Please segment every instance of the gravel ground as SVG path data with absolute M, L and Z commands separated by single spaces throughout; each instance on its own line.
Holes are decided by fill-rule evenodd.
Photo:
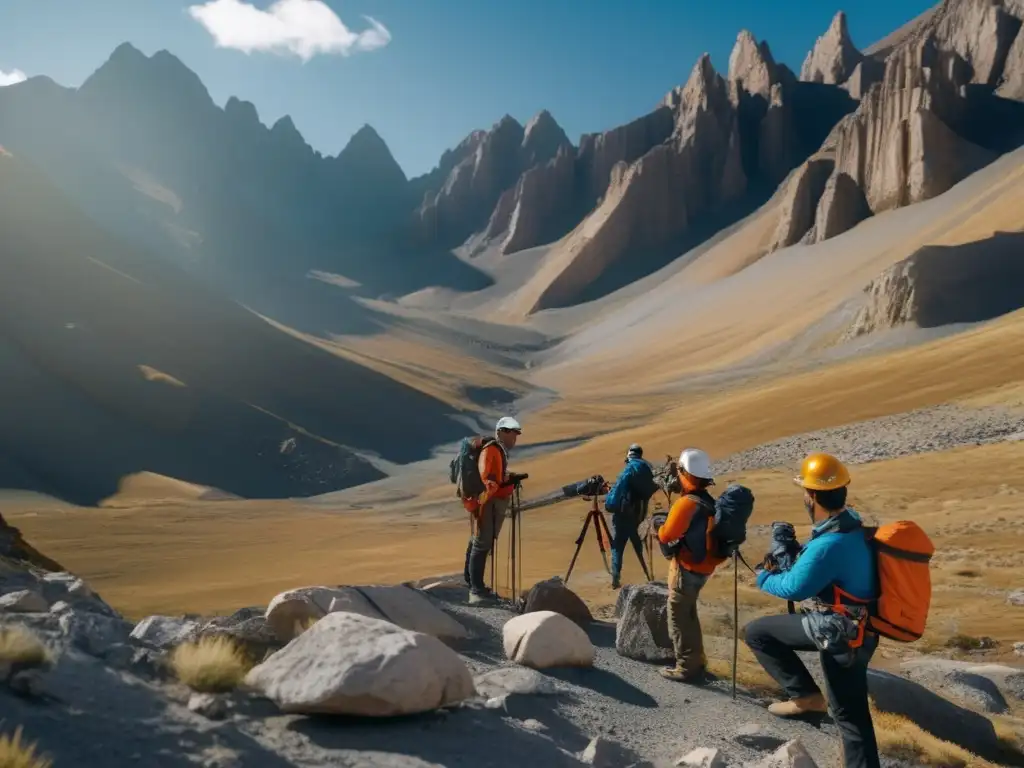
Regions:
M 999 407 L 971 408 L 954 405 L 943 405 L 786 437 L 729 456 L 716 463 L 716 471 L 724 473 L 788 466 L 796 467 L 805 454 L 814 451 L 826 451 L 851 464 L 859 464 L 960 447 L 1024 439 L 1024 412 Z

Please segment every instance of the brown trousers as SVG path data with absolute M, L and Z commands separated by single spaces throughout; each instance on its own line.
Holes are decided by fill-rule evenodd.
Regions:
M 689 571 L 672 561 L 669 568 L 668 626 L 676 660 L 676 668 L 689 673 L 704 669 L 707 664 L 698 612 L 698 603 L 699 593 L 710 577 Z

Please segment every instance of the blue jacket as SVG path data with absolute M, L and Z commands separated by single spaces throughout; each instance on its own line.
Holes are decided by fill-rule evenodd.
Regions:
M 614 514 L 624 511 L 624 504 L 643 497 L 642 490 L 645 486 L 653 482 L 653 469 L 647 461 L 639 458 L 632 458 L 628 462 L 607 495 L 605 501 L 605 506 L 608 511 Z
M 871 600 L 877 598 L 878 588 L 874 556 L 866 539 L 862 533 L 860 517 L 850 508 L 841 514 L 814 527 L 809 541 L 805 544 L 792 569 L 780 573 L 760 572 L 757 578 L 757 586 L 764 592 L 783 599 L 799 602 L 816 596 L 829 603 L 833 603 L 832 585 L 836 586 L 858 599 Z

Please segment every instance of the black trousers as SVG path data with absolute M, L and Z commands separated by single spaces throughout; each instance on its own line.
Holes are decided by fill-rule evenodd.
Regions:
M 845 659 L 826 653 L 819 653 L 826 684 L 826 693 L 830 712 L 841 733 L 845 768 L 880 768 L 880 761 L 876 738 L 869 710 L 867 676 L 868 665 L 878 643 L 877 635 L 868 635 L 854 657 Z M 800 613 L 760 618 L 753 621 L 745 629 L 745 641 L 764 668 L 779 684 L 790 698 L 800 698 L 820 693 L 818 686 L 796 652 L 818 650 L 802 628 Z M 847 665 L 841 661 L 853 661 Z

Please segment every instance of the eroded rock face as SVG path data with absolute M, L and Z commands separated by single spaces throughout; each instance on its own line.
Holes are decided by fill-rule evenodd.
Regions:
M 814 243 L 829 239 L 849 230 L 872 214 L 861 189 L 847 173 L 833 172 L 826 184 L 817 207 L 814 226 L 804 239 L 804 243 Z
M 631 164 L 671 136 L 673 131 L 673 109 L 664 103 L 652 112 L 625 125 L 603 133 L 582 135 L 577 155 L 583 196 L 592 205 L 605 196 L 610 184 L 613 167 L 620 162 Z
M 940 7 L 934 26 L 936 38 L 944 48 L 955 51 L 972 67 L 971 82 L 994 86 L 1000 81 L 1009 52 L 1021 25 L 1020 19 L 1011 14 L 1000 0 L 948 0 Z
M 1000 97 L 1024 102 L 1024 32 L 1019 31 L 1007 55 L 1004 69 L 997 92 Z
M 771 251 L 798 243 L 814 225 L 818 206 L 834 168 L 834 161 L 830 158 L 819 158 L 808 160 L 795 172 L 788 183 L 781 207 L 778 224 L 769 249 Z
M 884 63 L 871 58 L 864 58 L 854 69 L 849 78 L 841 86 L 849 93 L 851 97 L 859 101 L 867 94 L 873 84 L 880 82 L 884 75 L 885 69 Z
M 458 244 L 487 220 L 503 191 L 514 185 L 521 171 L 524 128 L 507 114 L 477 142 L 475 135 L 466 147 L 475 145 L 475 149 L 463 157 L 449 172 L 441 188 L 435 193 L 428 192 L 418 214 L 421 237 L 428 241 L 452 245 Z
M 565 232 L 565 224 L 576 207 L 575 194 L 576 190 L 575 159 L 571 149 L 562 148 L 554 159 L 543 165 L 534 167 L 524 173 L 513 191 L 505 238 L 501 250 L 505 255 L 549 242 Z
M 849 175 L 863 190 L 870 209 L 875 213 L 923 201 L 941 193 L 992 158 L 990 154 L 959 137 L 949 126 L 960 122 L 966 105 L 959 93 L 963 75 L 961 60 L 938 49 L 932 37 L 896 52 L 888 62 L 883 82 L 872 86 L 855 113 L 841 120 L 833 133 L 837 171 Z
M 957 246 L 927 246 L 886 270 L 865 288 L 864 302 L 846 334 L 849 338 L 909 323 L 922 327 L 936 327 L 953 323 L 976 322 L 993 318 L 1024 306 L 1024 266 L 1019 257 L 1024 238 L 1018 233 L 1001 233 L 987 239 Z
M 854 45 L 850 37 L 845 12 L 838 11 L 825 34 L 818 38 L 813 48 L 806 57 L 801 70 L 800 79 L 806 82 L 813 82 L 837 85 L 845 82 L 851 75 L 856 67 L 862 61 L 863 56 Z
M 474 695 L 473 679 L 466 665 L 456 653 L 431 636 L 402 629 L 389 622 L 347 612 L 336 612 L 324 617 L 311 628 L 250 672 L 245 681 L 276 703 L 284 712 L 310 714 L 320 713 L 378 717 L 386 717 L 418 713 L 457 703 Z
M 571 265 L 546 287 L 534 305 L 533 310 L 562 305 L 575 299 L 577 293 L 622 256 L 626 249 L 661 249 L 680 237 L 694 217 L 715 210 L 718 206 L 738 199 L 746 190 L 747 178 L 744 173 L 740 151 L 739 121 L 726 81 L 716 73 L 706 54 L 696 64 L 686 85 L 666 96 L 666 104 L 673 105 L 674 129 L 670 140 L 653 148 L 631 166 L 621 162 L 613 169 L 612 180 L 602 203 L 560 245 L 571 254 Z

